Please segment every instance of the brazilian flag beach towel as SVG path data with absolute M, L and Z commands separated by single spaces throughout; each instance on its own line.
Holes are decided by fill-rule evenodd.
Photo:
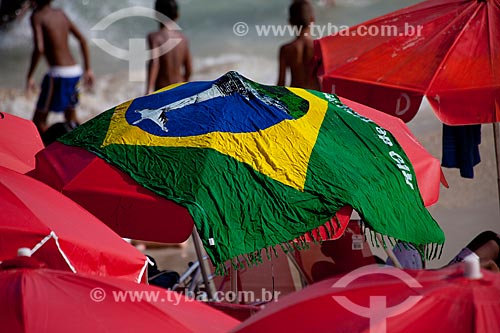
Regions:
M 311 90 L 262 85 L 247 79 L 235 72 L 229 72 L 215 81 L 186 83 L 123 103 L 101 114 L 60 139 L 65 144 L 83 147 L 122 169 L 140 184 L 162 196 L 186 207 L 192 216 L 205 248 L 213 263 L 220 268 L 228 259 L 237 264 L 244 260 L 251 263 L 259 260 L 262 249 L 270 250 L 278 244 L 288 246 L 301 236 L 324 224 L 343 206 L 350 205 L 357 211 L 370 229 L 386 236 L 418 245 L 443 244 L 445 235 L 424 206 L 417 184 L 415 173 L 405 153 L 390 133 L 341 103 L 336 96 Z

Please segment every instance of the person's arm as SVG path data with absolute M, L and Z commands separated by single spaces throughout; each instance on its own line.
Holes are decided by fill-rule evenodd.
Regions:
M 152 93 L 155 89 L 155 84 L 158 76 L 159 68 L 159 52 L 155 40 L 151 34 L 148 37 L 148 41 L 150 52 L 151 52 L 150 59 L 148 62 L 147 69 L 146 93 L 147 94 Z
M 41 56 L 44 52 L 43 35 L 42 29 L 40 25 L 36 20 L 32 14 L 31 19 L 31 23 L 33 38 L 33 44 L 34 46 L 28 71 L 26 81 L 26 90 L 28 93 L 34 90 L 36 85 L 33 76 L 36 68 Z
M 185 41 L 186 43 L 186 53 L 185 55 L 183 64 L 184 68 L 184 81 L 187 82 L 188 82 L 191 76 L 192 72 L 192 59 L 191 55 L 187 41 Z
M 78 28 L 74 25 L 72 21 L 68 19 L 70 31 L 75 37 L 78 41 L 80 45 L 80 49 L 84 63 L 84 74 L 83 78 L 85 87 L 90 88 L 94 85 L 94 75 L 92 69 L 91 69 L 89 52 L 87 43 L 84 37 Z
M 283 86 L 285 85 L 286 73 L 287 66 L 286 65 L 286 57 L 284 49 L 284 47 L 281 47 L 279 53 L 279 72 L 277 85 L 279 86 Z

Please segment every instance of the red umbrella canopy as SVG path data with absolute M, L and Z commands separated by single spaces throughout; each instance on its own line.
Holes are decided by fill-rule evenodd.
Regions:
M 464 278 L 464 266 L 460 264 L 438 270 L 423 270 L 407 271 L 394 268 L 371 265 L 360 268 L 341 277 L 337 277 L 314 284 L 299 292 L 285 296 L 240 324 L 231 332 L 269 332 L 276 330 L 291 332 L 419 332 L 500 332 L 500 274 L 483 270 L 481 279 Z
M 452 125 L 500 122 L 500 72 L 497 65 L 500 54 L 500 0 L 430 0 L 385 15 L 360 24 L 334 35 L 316 40 L 316 55 L 322 61 L 319 73 L 322 78 L 322 90 L 335 93 L 399 117 L 405 121 L 410 121 L 418 110 L 422 97 L 426 95 L 440 121 Z
M 141 186 L 125 173 L 97 156 L 84 149 L 55 142 L 37 154 L 36 159 L 36 168 L 29 175 L 53 187 L 78 203 L 105 223 L 122 237 L 167 243 L 184 242 L 191 234 L 194 224 L 191 216 L 185 208 L 152 192 Z
M 35 168 L 35 157 L 36 153 L 43 149 L 44 145 L 36 128 L 32 121 L 27 120 L 7 113 L 0 112 L 0 165 L 17 171 L 21 173 L 25 173 Z
M 34 332 L 38 333 L 83 332 L 225 332 L 238 324 L 237 320 L 202 303 L 185 297 L 175 292 L 143 284 L 137 284 L 121 279 L 76 274 L 55 270 L 40 268 L 13 268 L 0 271 L 0 314 L 3 332 Z
M 0 260 L 4 260 L 16 255 L 19 248 L 24 247 L 30 248 L 33 256 L 51 268 L 88 273 L 103 276 L 113 276 L 120 277 L 137 282 L 143 279 L 147 263 L 146 258 L 142 253 L 126 242 L 96 218 L 71 200 L 39 181 L 6 168 L 0 167 Z

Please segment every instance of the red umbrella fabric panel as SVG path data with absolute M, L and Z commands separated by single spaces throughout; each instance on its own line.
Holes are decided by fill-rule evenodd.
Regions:
M 15 116 L 8 113 L 0 112 L 0 166 L 6 167 L 17 171 L 21 173 L 25 173 L 35 168 L 35 154 L 45 147 L 44 146 L 37 129 L 32 121 Z
M 429 0 L 367 21 L 335 35 L 325 37 L 315 41 L 316 55 L 321 64 L 319 73 L 322 80 L 322 89 L 359 102 L 399 117 L 406 122 L 410 121 L 418 110 L 422 97 L 426 95 L 439 120 L 450 125 L 488 123 L 500 121 L 500 73 L 497 62 L 500 56 L 500 0 L 481 1 L 471 0 Z M 357 33 L 361 30 L 377 32 L 377 34 Z
M 147 259 L 143 254 L 125 241 L 96 218 L 71 200 L 39 181 L 0 166 L 0 261 L 16 256 L 19 248 L 26 247 L 31 249 L 33 257 L 45 263 L 48 267 L 58 269 L 71 271 L 75 273 L 87 273 L 103 276 L 114 276 L 138 282 L 144 279 L 147 265 Z

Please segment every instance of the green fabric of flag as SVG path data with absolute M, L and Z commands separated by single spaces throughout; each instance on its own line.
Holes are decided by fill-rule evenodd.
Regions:
M 376 233 L 418 245 L 444 244 L 444 234 L 425 207 L 419 192 L 415 173 L 404 151 L 389 132 L 342 104 L 336 96 L 309 90 L 262 85 L 247 79 L 235 72 L 230 72 L 214 81 L 186 83 L 126 102 L 97 116 L 61 138 L 62 143 L 86 148 L 127 173 L 141 185 L 168 199 L 187 207 L 194 221 L 208 255 L 220 270 L 228 259 L 238 266 L 243 261 L 254 263 L 261 260 L 262 249 L 271 250 L 275 245 L 300 247 L 300 236 L 324 224 L 343 206 L 350 205 L 358 212 L 368 227 Z

